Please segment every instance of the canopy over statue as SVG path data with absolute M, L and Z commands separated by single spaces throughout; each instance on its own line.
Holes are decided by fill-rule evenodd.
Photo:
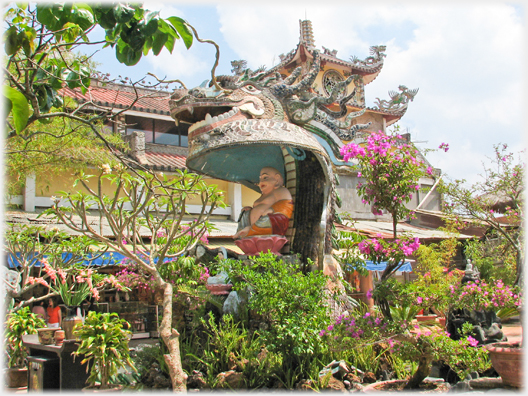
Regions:
M 371 56 L 363 61 L 355 58 L 350 61 L 337 60 L 336 51 L 325 50 L 321 54 L 315 47 L 309 21 L 301 21 L 301 37 L 298 47 L 286 55 L 281 55 L 279 64 L 267 70 L 263 67 L 255 71 L 248 69 L 244 61 L 232 61 L 234 75 L 219 76 L 192 89 L 179 89 L 174 91 L 170 103 L 171 116 L 178 122 L 189 123 L 189 153 L 186 165 L 193 171 L 219 179 L 240 183 L 259 192 L 258 182 L 261 170 L 266 167 L 274 168 L 284 181 L 286 189 L 291 192 L 294 208 L 276 206 L 268 208 L 274 213 L 265 213 L 267 223 L 262 228 L 248 217 L 236 237 L 250 238 L 252 233 L 275 232 L 269 216 L 280 211 L 285 217 L 291 216 L 286 233 L 292 251 L 299 254 L 303 263 L 310 259 L 322 267 L 325 255 L 331 257 L 332 245 L 331 237 L 336 205 L 341 201 L 336 195 L 336 173 L 339 167 L 346 167 L 338 151 L 344 144 L 369 133 L 368 129 L 376 119 L 373 115 L 384 119 L 383 128 L 401 118 L 418 90 L 406 90 L 400 95 L 391 95 L 392 101 L 380 101 L 383 106 L 373 110 L 365 106 L 364 85 L 374 80 L 383 66 L 385 46 L 371 47 Z

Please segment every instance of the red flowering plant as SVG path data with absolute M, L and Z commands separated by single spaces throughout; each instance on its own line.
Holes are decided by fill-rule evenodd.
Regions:
M 381 239 L 373 240 L 364 243 L 363 247 L 367 255 L 376 262 L 387 261 L 387 265 L 381 276 L 381 287 L 403 263 L 404 256 L 412 254 L 419 246 L 419 242 L 415 240 L 411 242 L 404 239 L 397 240 L 397 222 L 413 213 L 404 205 L 411 201 L 413 194 L 420 190 L 420 178 L 434 175 L 433 169 L 428 164 L 423 156 L 416 148 L 399 134 L 397 127 L 394 134 L 387 135 L 380 131 L 369 134 L 365 142 L 360 144 L 352 142 L 342 147 L 340 152 L 345 162 L 354 161 L 352 167 L 358 169 L 358 177 L 365 178 L 365 183 L 359 182 L 357 190 L 364 204 L 371 204 L 373 215 L 382 215 L 384 210 L 391 214 L 394 242 L 381 243 Z M 377 302 L 385 316 L 390 317 L 389 305 L 385 298 L 378 293 Z M 439 148 L 448 151 L 448 145 L 443 142 Z
M 93 268 L 77 263 L 67 268 L 53 267 L 46 258 L 40 260 L 46 277 L 35 277 L 29 276 L 27 280 L 29 284 L 37 283 L 42 285 L 48 287 L 51 293 L 48 295 L 56 295 L 60 296 L 65 305 L 72 307 L 79 306 L 85 299 L 91 295 L 97 302 L 100 298 L 100 290 L 111 287 L 126 291 L 128 288 L 119 282 L 116 276 L 100 273 Z
M 355 316 L 341 316 L 333 323 L 319 333 L 322 338 L 335 353 L 342 353 L 358 350 L 369 346 L 378 345 L 378 350 L 380 355 L 390 354 L 407 362 L 418 362 L 418 366 L 415 372 L 408 373 L 411 377 L 407 377 L 406 389 L 416 389 L 429 373 L 432 361 L 437 360 L 445 362 L 462 378 L 467 373 L 473 371 L 483 372 L 491 366 L 485 349 L 478 347 L 478 342 L 472 337 L 467 335 L 471 329 L 466 328 L 462 338 L 458 341 L 452 340 L 447 332 L 432 328 L 424 329 L 405 320 L 390 320 L 376 313 L 358 311 Z

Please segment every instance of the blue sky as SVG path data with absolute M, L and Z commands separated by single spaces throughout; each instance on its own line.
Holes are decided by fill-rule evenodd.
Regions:
M 366 87 L 367 106 L 373 106 L 376 98 L 389 99 L 388 92 L 403 84 L 410 88 L 419 88 L 419 92 L 400 124 L 422 148 L 437 148 L 443 141 L 450 144 L 450 152 L 429 154 L 428 160 L 451 178 L 464 178 L 471 182 L 478 181 L 483 162 L 489 162 L 485 156 L 492 156 L 494 144 L 507 143 L 513 151 L 519 151 L 526 146 L 523 110 L 525 106 L 525 68 L 526 31 L 525 8 L 521 2 L 431 2 L 423 4 L 403 1 L 398 3 L 372 2 L 368 4 L 352 2 L 286 2 L 270 1 L 263 4 L 235 1 L 221 2 L 145 2 L 146 9 L 160 10 L 163 17 L 174 15 L 182 17 L 195 27 L 201 39 L 213 39 L 220 47 L 221 55 L 216 74 L 231 74 L 231 60 L 245 59 L 253 70 L 262 65 L 270 67 L 279 62 L 279 55 L 295 48 L 299 39 L 299 19 L 312 20 L 316 48 L 338 49 L 338 57 L 347 61 L 353 54 L 362 60 L 369 55 L 369 46 L 387 45 L 384 69 L 379 76 Z M 133 67 L 120 66 L 109 48 L 94 56 L 101 71 L 138 80 L 150 72 L 168 79 L 180 79 L 190 88 L 209 78 L 214 60 L 214 46 L 195 42 L 188 52 L 182 43 L 177 44 L 172 55 L 165 51 L 157 57 L 149 56 Z

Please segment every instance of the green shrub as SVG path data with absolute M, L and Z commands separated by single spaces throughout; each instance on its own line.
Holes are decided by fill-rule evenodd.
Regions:
M 27 355 L 26 347 L 23 347 L 22 336 L 26 334 L 36 334 L 38 328 L 44 328 L 46 325 L 43 320 L 30 311 L 30 308 L 27 306 L 19 310 L 8 314 L 5 326 L 5 339 L 4 344 L 7 349 L 8 359 L 8 367 L 11 368 L 24 366 Z
M 329 322 L 328 310 L 324 303 L 327 277 L 319 271 L 303 274 L 298 265 L 286 263 L 269 252 L 252 258 L 249 265 L 234 261 L 229 262 L 225 268 L 234 284 L 234 290 L 249 290 L 249 308 L 261 316 L 269 325 L 267 329 L 259 330 L 259 342 L 271 352 L 282 357 L 282 370 L 278 378 L 289 388 L 300 379 L 316 376 L 319 370 L 330 361 L 332 355 L 325 343 L 322 343 L 318 335 L 321 328 L 326 328 Z

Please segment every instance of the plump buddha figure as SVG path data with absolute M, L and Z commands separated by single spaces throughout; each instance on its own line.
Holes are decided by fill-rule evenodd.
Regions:
M 265 167 L 260 170 L 259 187 L 262 193 L 260 197 L 254 202 L 253 207 L 244 207 L 241 212 L 238 224 L 237 232 L 234 236 L 235 239 L 240 238 L 261 235 L 285 235 L 288 228 L 289 221 L 293 212 L 293 204 L 292 197 L 288 189 L 284 185 L 283 179 L 279 171 L 271 167 Z

